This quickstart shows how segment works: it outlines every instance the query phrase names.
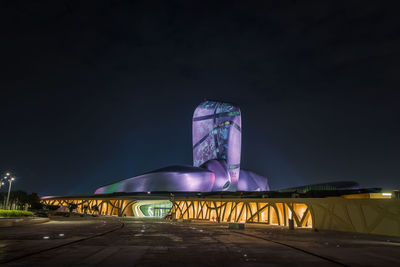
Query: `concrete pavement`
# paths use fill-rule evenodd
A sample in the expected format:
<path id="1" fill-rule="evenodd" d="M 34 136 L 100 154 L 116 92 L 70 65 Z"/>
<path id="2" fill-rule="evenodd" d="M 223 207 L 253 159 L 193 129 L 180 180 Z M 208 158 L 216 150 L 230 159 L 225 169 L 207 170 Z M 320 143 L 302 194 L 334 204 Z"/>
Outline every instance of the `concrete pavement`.
<path id="1" fill-rule="evenodd" d="M 0 229 L 0 262 L 7 266 L 204 266 L 310 266 L 400 266 L 400 240 L 387 237 L 323 231 L 315 232 L 311 228 L 291 231 L 286 228 L 262 225 L 246 225 L 246 230 L 229 230 L 225 224 L 172 222 L 161 220 L 103 217 L 73 217 L 69 218 L 59 218 L 43 224 Z"/>

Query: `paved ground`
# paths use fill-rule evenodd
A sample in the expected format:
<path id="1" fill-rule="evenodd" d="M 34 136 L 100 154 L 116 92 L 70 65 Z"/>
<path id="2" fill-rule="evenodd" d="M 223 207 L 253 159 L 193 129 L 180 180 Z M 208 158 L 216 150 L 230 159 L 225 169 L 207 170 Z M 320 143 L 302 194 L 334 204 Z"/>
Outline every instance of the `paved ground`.
<path id="1" fill-rule="evenodd" d="M 205 223 L 177 223 L 160 220 L 142 220 L 126 218 L 122 219 L 106 217 L 88 218 L 73 217 L 71 218 L 59 218 L 43 224 L 5 228 L 0 228 L 0 263 L 9 266 L 165 266 L 279 266 L 283 265 L 300 266 L 400 266 L 400 238 L 396 238 L 324 231 L 315 232 L 309 229 L 291 231 L 280 227 L 252 225 L 243 230 L 230 230 L 224 225 Z"/>

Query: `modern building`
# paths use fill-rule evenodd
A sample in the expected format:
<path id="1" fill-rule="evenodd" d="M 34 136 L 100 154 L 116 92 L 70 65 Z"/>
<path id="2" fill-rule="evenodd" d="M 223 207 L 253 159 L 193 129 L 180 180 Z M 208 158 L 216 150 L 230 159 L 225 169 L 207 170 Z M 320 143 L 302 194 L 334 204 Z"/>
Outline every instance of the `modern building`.
<path id="1" fill-rule="evenodd" d="M 193 166 L 177 165 L 155 170 L 135 177 L 126 179 L 109 185 L 102 186 L 95 191 L 95 194 L 123 193 L 140 192 L 208 192 L 229 191 L 233 192 L 238 191 L 268 191 L 269 187 L 267 178 L 248 170 L 241 169 L 241 113 L 239 108 L 233 104 L 211 101 L 204 101 L 195 109 L 193 117 Z"/>
<path id="2" fill-rule="evenodd" d="M 204 101 L 195 110 L 193 117 L 193 166 L 177 165 L 159 169 L 98 188 L 94 194 L 74 196 L 42 197 L 42 201 L 45 205 L 76 206 L 78 212 L 103 215 L 161 217 L 167 216 L 177 219 L 204 220 L 220 222 L 236 222 L 274 224 L 287 226 L 292 219 L 296 227 L 309 227 L 335 230 L 395 235 L 400 236 L 400 199 L 390 199 L 389 193 L 380 193 L 380 189 L 361 189 L 356 182 L 338 182 L 310 185 L 276 191 L 271 191 L 266 177 L 241 168 L 241 135 L 242 131 L 240 110 L 236 105 L 213 101 Z"/>

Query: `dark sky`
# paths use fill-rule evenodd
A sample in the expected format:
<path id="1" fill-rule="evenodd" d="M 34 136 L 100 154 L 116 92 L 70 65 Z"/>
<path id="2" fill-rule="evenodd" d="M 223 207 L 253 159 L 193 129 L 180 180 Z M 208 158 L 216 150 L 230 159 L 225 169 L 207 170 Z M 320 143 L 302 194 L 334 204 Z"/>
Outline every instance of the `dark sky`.
<path id="1" fill-rule="evenodd" d="M 5 0 L 0 2 L 0 90 L 0 170 L 13 170 L 17 176 L 14 188 L 37 192 L 43 195 L 91 193 L 99 186 L 168 165 L 192 163 L 191 119 L 194 108 L 205 98 L 237 103 L 241 108 L 243 121 L 242 166 L 267 176 L 273 189 L 328 181 L 354 180 L 367 187 L 399 188 L 400 136 L 399 120 L 400 110 L 400 21 L 397 8 L 381 1 L 228 1 L 140 1 L 29 1 Z"/>

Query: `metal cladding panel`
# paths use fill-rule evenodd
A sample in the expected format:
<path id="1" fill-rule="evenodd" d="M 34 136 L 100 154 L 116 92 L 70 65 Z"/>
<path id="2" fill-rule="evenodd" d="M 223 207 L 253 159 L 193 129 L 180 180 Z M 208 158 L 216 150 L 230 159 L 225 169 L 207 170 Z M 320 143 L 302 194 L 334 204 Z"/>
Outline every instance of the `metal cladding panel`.
<path id="1" fill-rule="evenodd" d="M 193 192 L 210 192 L 214 183 L 214 173 L 210 171 L 197 167 L 198 171 L 188 171 L 184 169 L 181 171 L 155 171 L 121 181 L 113 184 L 98 188 L 95 192 L 95 194 L 104 194 L 118 192 L 150 192 L 157 191 L 176 192 L 180 191 Z"/>
<path id="2" fill-rule="evenodd" d="M 238 191 L 268 191 L 270 190 L 267 178 L 250 171 L 241 169 L 240 171 L 240 175 L 238 185 Z"/>
<path id="3" fill-rule="evenodd" d="M 212 101 L 203 101 L 196 109 L 193 116 L 193 156 L 194 166 L 199 166 L 212 159 L 225 160 L 229 169 L 230 185 L 227 190 L 232 191 L 236 191 L 240 172 L 241 142 L 241 114 L 239 108 L 231 104 Z"/>
<path id="4" fill-rule="evenodd" d="M 228 167 L 225 160 L 209 160 L 201 166 L 201 167 L 213 172 L 215 175 L 215 179 L 212 191 L 226 191 L 229 187 L 231 183 L 231 181 Z"/>
<path id="5" fill-rule="evenodd" d="M 157 191 L 170 192 L 200 192 L 223 191 L 264 191 L 269 190 L 268 179 L 249 171 L 240 170 L 241 150 L 241 113 L 239 108 L 231 104 L 212 101 L 204 101 L 196 109 L 193 116 L 193 156 L 194 166 L 172 166 L 157 170 L 135 177 L 124 180 L 110 185 L 104 186 L 96 190 L 95 194 L 104 194 L 118 192 L 153 192 Z"/>

